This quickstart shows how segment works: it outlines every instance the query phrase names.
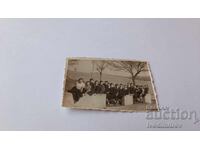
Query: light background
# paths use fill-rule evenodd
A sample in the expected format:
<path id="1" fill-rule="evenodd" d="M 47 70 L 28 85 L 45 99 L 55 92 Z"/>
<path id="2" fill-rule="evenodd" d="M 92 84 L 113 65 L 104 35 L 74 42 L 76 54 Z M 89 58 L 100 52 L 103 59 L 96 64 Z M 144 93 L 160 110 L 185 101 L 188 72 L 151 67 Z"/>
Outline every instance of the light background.
<path id="1" fill-rule="evenodd" d="M 151 68 L 153 74 L 158 95 L 158 99 L 161 106 L 169 106 L 172 108 L 191 111 L 196 110 L 200 119 L 200 91 L 200 71 L 199 67 L 200 61 L 200 19 L 9 19 L 1 19 L 0 22 L 0 130 L 153 130 L 147 128 L 148 121 L 145 113 L 123 113 L 95 111 L 71 110 L 61 107 L 62 91 L 64 72 L 65 58 L 73 56 L 76 57 L 98 57 L 146 60 L 150 62 Z M 200 130 L 200 123 L 195 125 L 192 120 L 176 121 L 167 121 L 173 123 L 182 124 L 183 128 L 174 130 Z M 156 120 L 152 120 L 151 122 L 159 122 Z M 173 129 L 162 129 L 164 130 L 171 130 Z"/>

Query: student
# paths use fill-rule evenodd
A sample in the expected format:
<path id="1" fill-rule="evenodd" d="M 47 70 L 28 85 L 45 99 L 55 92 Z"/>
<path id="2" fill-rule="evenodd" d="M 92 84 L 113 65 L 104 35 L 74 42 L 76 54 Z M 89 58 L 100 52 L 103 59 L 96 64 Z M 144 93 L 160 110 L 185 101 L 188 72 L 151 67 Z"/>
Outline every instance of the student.
<path id="1" fill-rule="evenodd" d="M 100 89 L 99 82 L 96 80 L 94 84 L 95 88 L 94 92 L 95 94 L 99 94 L 100 93 Z"/>
<path id="2" fill-rule="evenodd" d="M 119 93 L 119 85 L 117 84 L 115 84 L 114 89 L 113 97 L 116 105 L 117 102 L 117 98 Z"/>
<path id="3" fill-rule="evenodd" d="M 130 85 L 130 94 L 134 94 L 135 90 L 135 88 L 132 82 Z"/>
<path id="4" fill-rule="evenodd" d="M 137 97 L 138 99 L 138 89 L 137 85 L 134 85 L 132 90 L 131 93 L 133 93 L 133 103 L 137 103 L 138 102 Z"/>
<path id="5" fill-rule="evenodd" d="M 115 99 L 114 101 L 115 98 L 114 92 L 115 94 L 115 88 L 113 83 L 110 83 L 110 87 L 108 92 L 107 93 L 107 103 L 108 105 L 116 103 L 115 102 Z"/>
<path id="6" fill-rule="evenodd" d="M 91 77 L 90 82 L 91 89 L 89 93 L 88 93 L 90 96 L 94 94 L 95 92 L 95 84 L 93 79 Z"/>
<path id="7" fill-rule="evenodd" d="M 146 86 L 142 86 L 142 90 L 141 97 L 143 104 L 145 101 L 145 97 L 148 93 L 148 86 L 144 85 Z"/>
<path id="8" fill-rule="evenodd" d="M 91 88 L 90 81 L 87 81 L 85 84 L 84 93 L 90 95 L 91 95 Z"/>
<path id="9" fill-rule="evenodd" d="M 135 102 L 139 103 L 137 102 L 140 102 L 140 94 L 141 90 L 140 90 L 139 86 L 136 86 L 134 95 L 135 101 Z"/>
<path id="10" fill-rule="evenodd" d="M 131 94 L 131 83 L 127 83 L 127 90 L 128 94 L 127 95 Z"/>
<path id="11" fill-rule="evenodd" d="M 102 81 L 100 81 L 99 88 L 99 94 L 104 94 L 105 93 L 105 89 L 104 82 Z"/>
<path id="12" fill-rule="evenodd" d="M 118 90 L 117 101 L 120 105 L 122 105 L 124 96 L 125 96 L 125 93 L 124 88 L 122 84 L 120 84 L 120 86 Z"/>
<path id="13" fill-rule="evenodd" d="M 149 89 L 147 84 L 144 88 L 145 92 L 145 96 L 149 93 Z"/>
<path id="14" fill-rule="evenodd" d="M 143 95 L 142 97 L 144 91 L 142 87 L 143 86 L 139 86 L 138 95 L 138 101 L 141 103 L 143 103 L 143 98 L 142 100 Z"/>
<path id="15" fill-rule="evenodd" d="M 109 104 L 110 96 L 110 92 L 111 84 L 109 83 L 108 82 L 108 86 L 106 90 L 105 89 L 106 99 L 106 104 L 109 105 L 110 103 Z"/>
<path id="16" fill-rule="evenodd" d="M 124 96 L 129 95 L 129 90 L 127 85 L 125 85 L 124 88 Z"/>
<path id="17" fill-rule="evenodd" d="M 105 89 L 104 93 L 105 95 L 108 91 L 109 86 L 109 82 L 107 81 L 105 81 L 103 85 L 104 85 Z"/>
<path id="18" fill-rule="evenodd" d="M 77 80 L 74 87 L 70 90 L 68 91 L 72 93 L 73 97 L 74 103 L 78 102 L 81 96 L 82 98 L 83 94 L 84 91 L 83 91 L 85 87 L 85 84 L 82 78 L 81 78 Z"/>

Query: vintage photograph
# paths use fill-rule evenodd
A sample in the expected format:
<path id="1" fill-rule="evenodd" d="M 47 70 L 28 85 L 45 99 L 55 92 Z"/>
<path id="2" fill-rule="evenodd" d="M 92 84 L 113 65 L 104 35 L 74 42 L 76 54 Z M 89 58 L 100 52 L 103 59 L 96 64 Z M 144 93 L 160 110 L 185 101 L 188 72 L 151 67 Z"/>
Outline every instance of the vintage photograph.
<path id="1" fill-rule="evenodd" d="M 148 62 L 144 61 L 134 61 L 128 60 L 108 59 L 85 58 L 67 58 L 66 62 L 63 98 L 63 105 L 64 107 L 84 109 L 105 110 L 116 111 L 135 112 L 158 111 L 158 102 L 155 89 L 153 80 Z"/>

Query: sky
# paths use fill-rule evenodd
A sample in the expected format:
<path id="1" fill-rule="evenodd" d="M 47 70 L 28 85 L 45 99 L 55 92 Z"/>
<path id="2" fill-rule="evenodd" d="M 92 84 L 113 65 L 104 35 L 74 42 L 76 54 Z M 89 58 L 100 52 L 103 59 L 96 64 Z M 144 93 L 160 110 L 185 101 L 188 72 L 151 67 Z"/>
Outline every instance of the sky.
<path id="1" fill-rule="evenodd" d="M 93 70 L 93 65 L 91 60 L 79 60 L 78 62 L 72 65 L 70 65 L 69 64 L 68 69 L 72 71 L 82 72 L 91 73 L 92 71 L 94 72 L 97 72 L 96 67 L 95 65 L 94 67 L 94 71 Z M 117 71 L 113 69 L 107 67 L 104 71 L 103 69 L 103 73 L 113 75 L 115 75 L 128 77 L 131 75 L 127 72 L 123 71 Z M 147 72 L 142 72 L 138 75 L 141 76 L 146 76 L 148 75 Z"/>

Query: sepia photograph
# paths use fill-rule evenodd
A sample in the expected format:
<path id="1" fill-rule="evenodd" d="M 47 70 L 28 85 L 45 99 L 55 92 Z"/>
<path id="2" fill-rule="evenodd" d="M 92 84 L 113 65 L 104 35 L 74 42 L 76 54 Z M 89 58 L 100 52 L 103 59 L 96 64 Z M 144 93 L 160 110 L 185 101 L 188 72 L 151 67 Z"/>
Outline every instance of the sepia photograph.
<path id="1" fill-rule="evenodd" d="M 66 107 L 84 109 L 107 110 L 115 111 L 136 112 L 154 111 L 158 111 L 158 103 L 154 86 L 148 62 L 144 61 L 136 61 L 124 60 L 108 59 L 86 58 L 68 58 L 66 62 L 65 74 L 64 87 L 63 102 L 63 106 Z"/>

